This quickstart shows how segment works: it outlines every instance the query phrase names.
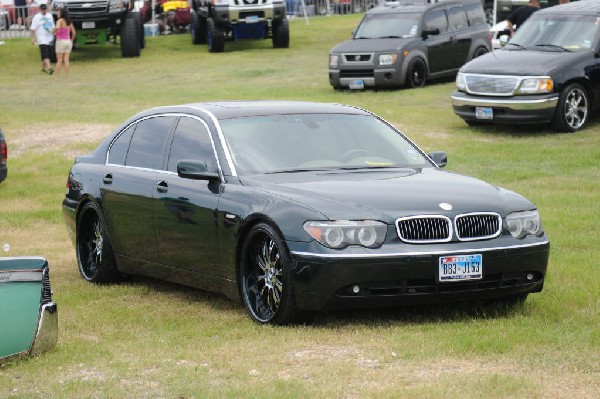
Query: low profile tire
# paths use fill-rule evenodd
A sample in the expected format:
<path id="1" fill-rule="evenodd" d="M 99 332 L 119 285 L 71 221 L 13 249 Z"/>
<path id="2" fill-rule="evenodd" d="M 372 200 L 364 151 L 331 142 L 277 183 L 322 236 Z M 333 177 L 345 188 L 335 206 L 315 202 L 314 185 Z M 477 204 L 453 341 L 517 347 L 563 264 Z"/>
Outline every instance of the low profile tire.
<path id="1" fill-rule="evenodd" d="M 274 48 L 289 48 L 289 44 L 290 40 L 289 35 L 289 27 L 287 19 L 283 19 L 274 23 L 272 29 L 272 42 Z"/>
<path id="2" fill-rule="evenodd" d="M 225 39 L 224 31 L 217 26 L 212 18 L 207 18 L 207 40 L 208 48 L 209 52 L 214 53 L 219 53 L 224 51 Z"/>
<path id="3" fill-rule="evenodd" d="M 80 273 L 85 280 L 94 283 L 108 283 L 117 281 L 121 278 L 120 274 L 117 270 L 114 255 L 109 241 L 107 236 L 105 227 L 99 216 L 97 208 L 93 204 L 89 203 L 84 206 L 79 215 L 77 225 L 76 245 L 78 266 Z"/>
<path id="4" fill-rule="evenodd" d="M 122 57 L 126 58 L 135 57 L 139 57 L 141 51 L 139 37 L 136 20 L 133 15 L 128 15 L 123 24 L 121 28 L 120 37 L 120 41 L 121 51 Z"/>
<path id="5" fill-rule="evenodd" d="M 489 50 L 485 47 L 481 46 L 483 47 L 479 47 L 476 49 L 475 50 L 473 54 L 472 59 L 478 58 L 478 57 L 483 55 L 489 52 Z"/>
<path id="6" fill-rule="evenodd" d="M 427 79 L 427 66 L 425 62 L 422 58 L 415 58 L 410 61 L 408 66 L 407 73 L 407 86 L 411 88 L 420 88 L 425 86 Z"/>
<path id="7" fill-rule="evenodd" d="M 572 83 L 561 92 L 553 120 L 553 127 L 557 130 L 563 132 L 575 132 L 583 128 L 589 118 L 590 104 L 588 95 L 584 87 L 580 84 L 576 83 Z"/>
<path id="8" fill-rule="evenodd" d="M 295 299 L 291 277 L 291 262 L 285 246 L 278 233 L 271 226 L 264 223 L 260 223 L 252 228 L 243 244 L 240 268 L 240 289 L 243 302 L 251 318 L 258 323 L 265 324 L 285 325 L 309 321 L 312 314 L 307 312 L 301 312 L 296 308 Z"/>

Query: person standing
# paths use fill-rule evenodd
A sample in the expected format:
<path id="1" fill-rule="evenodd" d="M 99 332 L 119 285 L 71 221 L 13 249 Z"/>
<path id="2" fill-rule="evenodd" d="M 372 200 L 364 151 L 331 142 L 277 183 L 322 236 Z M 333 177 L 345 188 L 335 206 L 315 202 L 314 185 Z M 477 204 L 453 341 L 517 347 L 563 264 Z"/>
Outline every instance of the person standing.
<path id="1" fill-rule="evenodd" d="M 45 72 L 51 75 L 55 71 L 51 68 L 50 57 L 50 45 L 54 38 L 53 34 L 53 30 L 55 26 L 53 16 L 47 12 L 47 5 L 43 3 L 39 6 L 40 12 L 34 16 L 31 24 L 32 40 L 32 45 L 38 44 L 42 61 L 42 72 Z"/>
<path id="2" fill-rule="evenodd" d="M 17 24 L 20 30 L 23 29 L 27 29 L 28 22 L 29 16 L 27 2 L 26 0 L 14 0 L 14 4 L 17 17 Z"/>
<path id="3" fill-rule="evenodd" d="M 58 10 L 56 25 L 53 31 L 56 36 L 56 54 L 57 58 L 56 67 L 56 74 L 60 75 L 61 66 L 64 62 L 65 78 L 68 78 L 70 66 L 70 55 L 75 37 L 76 31 L 66 8 L 62 8 Z"/>
<path id="4" fill-rule="evenodd" d="M 521 6 L 516 9 L 507 17 L 508 27 L 510 31 L 510 35 L 513 36 L 517 29 L 521 27 L 524 22 L 535 12 L 539 10 L 540 6 L 540 0 L 530 0 L 527 5 Z"/>

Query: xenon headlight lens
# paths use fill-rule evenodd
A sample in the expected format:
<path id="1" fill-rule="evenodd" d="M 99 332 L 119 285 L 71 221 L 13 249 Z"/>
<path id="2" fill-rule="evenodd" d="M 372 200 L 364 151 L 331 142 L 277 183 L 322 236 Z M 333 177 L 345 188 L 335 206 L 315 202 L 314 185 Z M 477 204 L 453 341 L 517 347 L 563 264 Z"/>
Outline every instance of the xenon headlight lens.
<path id="1" fill-rule="evenodd" d="M 506 217 L 506 221 L 509 231 L 514 238 L 522 238 L 528 235 L 537 235 L 541 230 L 541 220 L 538 211 L 526 211 L 524 212 L 517 212 L 510 214 Z"/>
<path id="2" fill-rule="evenodd" d="M 368 220 L 362 221 L 357 221 L 341 220 L 339 221 L 309 221 L 304 224 L 304 230 L 313 238 L 320 243 L 329 248 L 338 249 L 344 248 L 350 245 L 358 245 L 369 248 L 375 248 L 381 246 L 385 238 L 387 230 L 387 225 L 381 222 Z"/>
<path id="3" fill-rule="evenodd" d="M 329 65 L 332 66 L 337 66 L 338 64 L 339 57 L 338 55 L 330 54 L 329 57 Z"/>
<path id="4" fill-rule="evenodd" d="M 397 60 L 398 56 L 399 55 L 394 53 L 392 54 L 383 54 L 379 55 L 379 65 L 382 66 L 386 66 L 393 65 Z"/>
<path id="5" fill-rule="evenodd" d="M 466 89 L 466 83 L 465 76 L 464 74 L 459 72 L 456 77 L 456 84 L 457 90 L 461 91 L 465 91 Z"/>
<path id="6" fill-rule="evenodd" d="M 519 93 L 526 94 L 538 94 L 551 93 L 553 90 L 553 80 L 549 77 L 537 77 L 535 78 L 527 78 L 523 79 L 518 90 Z"/>

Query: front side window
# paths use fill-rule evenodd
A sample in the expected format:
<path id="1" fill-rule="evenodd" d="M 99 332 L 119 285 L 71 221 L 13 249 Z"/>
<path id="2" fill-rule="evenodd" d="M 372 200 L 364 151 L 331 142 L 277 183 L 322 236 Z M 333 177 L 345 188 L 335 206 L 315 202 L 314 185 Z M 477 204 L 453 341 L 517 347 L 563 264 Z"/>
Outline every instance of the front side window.
<path id="1" fill-rule="evenodd" d="M 439 29 L 440 33 L 446 32 L 448 29 L 448 20 L 447 16 L 446 11 L 442 9 L 437 9 L 439 10 L 434 10 L 429 12 L 425 15 L 424 22 L 424 30 L 432 30 Z"/>
<path id="2" fill-rule="evenodd" d="M 291 114 L 234 118 L 221 121 L 222 130 L 239 175 L 261 173 L 295 172 L 313 170 L 360 169 L 373 169 L 407 167 L 412 168 L 432 167 L 432 165 L 412 143 L 394 129 L 374 116 L 364 115 L 330 114 Z"/>
<path id="3" fill-rule="evenodd" d="M 128 166 L 155 169 L 161 169 L 162 166 L 166 141 L 175 121 L 176 117 L 172 116 L 161 116 L 157 117 L 153 117 L 143 120 L 137 124 L 128 151 L 125 165 Z"/>
<path id="4" fill-rule="evenodd" d="M 167 170 L 173 172 L 177 173 L 177 162 L 181 160 L 198 160 L 206 162 L 209 172 L 218 172 L 218 167 L 208 129 L 205 124 L 196 119 L 188 117 L 181 117 L 176 129 L 168 158 Z"/>
<path id="5" fill-rule="evenodd" d="M 391 13 L 389 14 L 378 14 L 366 15 L 359 26 L 355 35 L 355 39 L 400 38 L 407 38 L 416 36 L 418 29 L 419 21 L 421 14 L 417 13 Z"/>

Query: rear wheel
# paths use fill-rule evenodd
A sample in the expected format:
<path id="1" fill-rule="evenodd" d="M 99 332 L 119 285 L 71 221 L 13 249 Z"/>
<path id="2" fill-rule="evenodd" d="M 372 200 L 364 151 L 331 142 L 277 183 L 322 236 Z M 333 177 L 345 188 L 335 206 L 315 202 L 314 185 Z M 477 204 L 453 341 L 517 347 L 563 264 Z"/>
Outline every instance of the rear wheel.
<path id="1" fill-rule="evenodd" d="M 585 89 L 581 84 L 576 83 L 572 83 L 561 92 L 553 120 L 553 125 L 556 130 L 564 132 L 575 132 L 583 128 L 588 119 L 590 107 L 589 98 Z"/>
<path id="2" fill-rule="evenodd" d="M 269 225 L 261 223 L 251 229 L 243 245 L 240 269 L 240 289 L 243 302 L 249 314 L 254 321 L 263 324 L 273 324 L 280 325 L 308 321 L 312 313 L 299 311 L 296 307 L 291 275 L 291 261 L 283 242 L 278 233 Z"/>
<path id="3" fill-rule="evenodd" d="M 487 48 L 485 47 L 478 47 L 474 52 L 472 58 L 473 59 L 474 59 L 489 52 Z"/>
<path id="4" fill-rule="evenodd" d="M 272 40 L 274 48 L 289 48 L 289 27 L 287 19 L 282 19 L 284 20 L 278 21 L 273 23 L 272 30 Z"/>
<path id="5" fill-rule="evenodd" d="M 225 38 L 224 31 L 217 26 L 212 18 L 207 18 L 207 40 L 208 48 L 209 52 L 215 53 L 224 52 Z"/>
<path id="6" fill-rule="evenodd" d="M 80 273 L 85 280 L 94 283 L 107 283 L 119 280 L 121 276 L 117 270 L 113 252 L 107 236 L 105 226 L 100 218 L 97 208 L 92 204 L 88 202 L 83 208 L 78 217 L 76 241 L 77 259 Z"/>
<path id="7" fill-rule="evenodd" d="M 421 58 L 414 58 L 409 64 L 407 74 L 407 86 L 411 88 L 419 88 L 425 86 L 427 78 L 427 67 L 425 61 Z"/>
<path id="8" fill-rule="evenodd" d="M 206 19 L 200 16 L 196 13 L 192 13 L 191 15 L 190 32 L 191 36 L 192 44 L 196 45 L 199 44 L 207 44 Z"/>
<path id="9" fill-rule="evenodd" d="M 144 49 L 145 47 L 145 36 L 142 17 L 140 12 L 136 12 L 132 14 L 136 22 L 136 26 L 139 40 L 140 49 Z"/>
<path id="10" fill-rule="evenodd" d="M 123 23 L 120 33 L 120 42 L 122 57 L 139 57 L 141 52 L 139 36 L 137 25 L 136 21 L 133 15 L 128 15 Z"/>

